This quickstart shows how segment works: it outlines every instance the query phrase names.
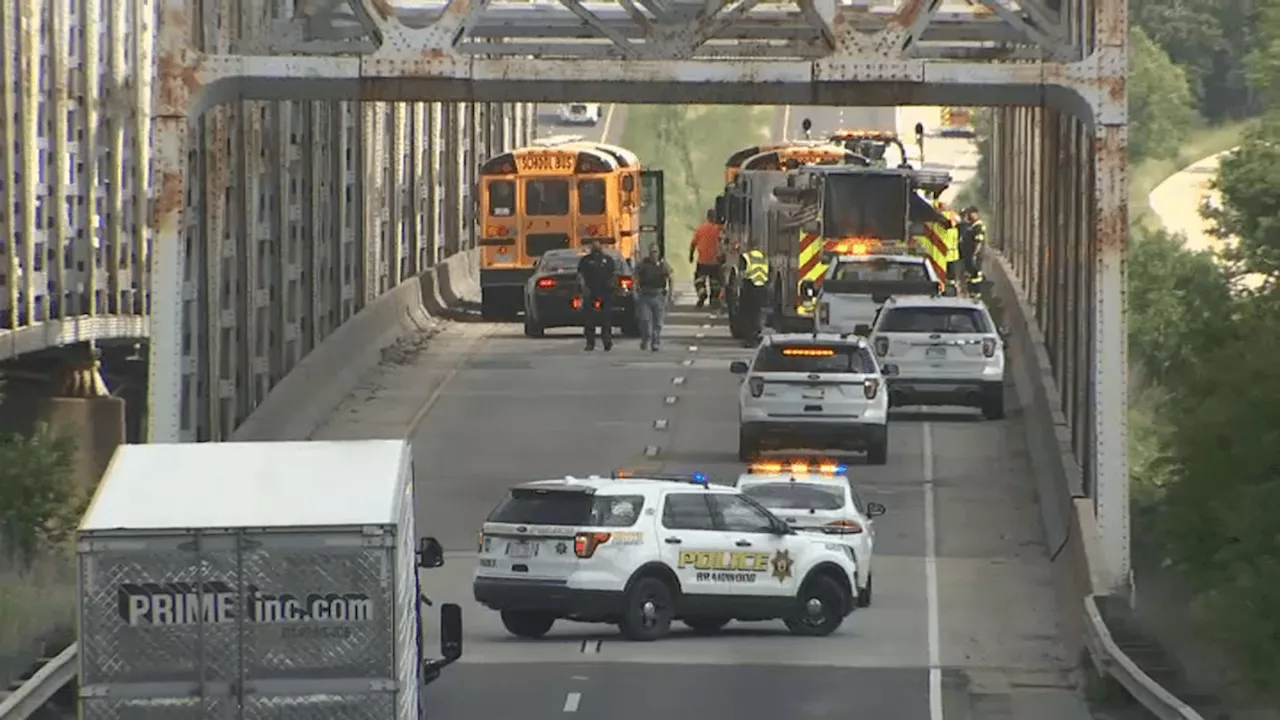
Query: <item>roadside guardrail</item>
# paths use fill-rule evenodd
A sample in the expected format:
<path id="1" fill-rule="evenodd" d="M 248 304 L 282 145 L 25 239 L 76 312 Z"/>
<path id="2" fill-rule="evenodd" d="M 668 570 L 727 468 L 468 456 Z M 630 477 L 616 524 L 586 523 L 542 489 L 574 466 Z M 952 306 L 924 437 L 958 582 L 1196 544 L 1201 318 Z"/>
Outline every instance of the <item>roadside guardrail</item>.
<path id="1" fill-rule="evenodd" d="M 78 669 L 78 642 L 66 648 L 37 671 L 33 676 L 0 702 L 0 720 L 27 720 L 54 697 L 64 687 L 75 680 Z"/>

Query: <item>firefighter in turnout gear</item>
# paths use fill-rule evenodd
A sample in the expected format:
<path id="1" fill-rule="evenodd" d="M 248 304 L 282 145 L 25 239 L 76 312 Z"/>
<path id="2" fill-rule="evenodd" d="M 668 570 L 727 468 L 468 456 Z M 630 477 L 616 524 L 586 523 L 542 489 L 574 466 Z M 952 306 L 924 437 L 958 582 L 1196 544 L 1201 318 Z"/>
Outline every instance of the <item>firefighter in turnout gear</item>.
<path id="1" fill-rule="evenodd" d="M 739 294 L 739 313 L 742 318 L 743 337 L 744 347 L 754 347 L 759 341 L 763 331 L 763 315 L 768 302 L 769 265 L 767 256 L 753 244 L 741 257 L 739 264 L 741 283 Z"/>
<path id="2" fill-rule="evenodd" d="M 985 225 L 981 218 L 977 207 L 969 206 L 962 211 L 963 220 L 960 226 L 960 253 L 966 279 L 966 283 L 970 296 L 977 296 L 981 294 L 982 285 L 985 280 L 982 271 L 982 258 L 986 240 L 985 233 Z"/>

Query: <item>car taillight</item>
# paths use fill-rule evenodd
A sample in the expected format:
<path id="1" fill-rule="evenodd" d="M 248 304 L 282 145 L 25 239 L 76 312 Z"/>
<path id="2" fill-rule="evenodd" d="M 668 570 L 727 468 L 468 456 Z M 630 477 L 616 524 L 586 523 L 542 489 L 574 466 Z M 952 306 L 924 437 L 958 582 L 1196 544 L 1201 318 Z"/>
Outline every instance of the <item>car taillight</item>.
<path id="1" fill-rule="evenodd" d="M 610 533 L 598 532 L 585 532 L 583 533 L 576 533 L 574 541 L 574 549 L 575 555 L 579 558 L 588 558 L 592 557 L 597 548 L 608 541 L 611 537 Z"/>
<path id="2" fill-rule="evenodd" d="M 763 394 L 764 386 L 764 380 L 761 378 L 750 378 L 748 381 L 748 386 L 752 397 L 759 397 Z"/>
<path id="3" fill-rule="evenodd" d="M 982 344 L 983 355 L 988 358 L 994 357 L 997 347 L 997 343 L 995 339 L 991 338 L 984 338 Z"/>
<path id="4" fill-rule="evenodd" d="M 817 307 L 817 318 L 819 323 L 827 324 L 830 320 L 830 310 L 828 302 L 820 302 Z"/>
<path id="5" fill-rule="evenodd" d="M 880 384 L 878 380 L 874 379 L 868 379 L 864 381 L 864 395 L 866 399 L 871 400 L 875 398 Z"/>
<path id="6" fill-rule="evenodd" d="M 888 354 L 890 343 L 889 339 L 884 337 L 877 337 L 874 341 L 874 348 L 877 356 L 883 357 Z"/>
<path id="7" fill-rule="evenodd" d="M 823 526 L 823 531 L 834 534 L 858 534 L 863 532 L 863 528 L 858 522 L 851 520 L 839 520 L 827 524 Z"/>
<path id="8" fill-rule="evenodd" d="M 631 290 L 634 285 L 634 279 L 631 277 L 620 277 L 619 280 L 619 286 L 624 290 Z"/>
<path id="9" fill-rule="evenodd" d="M 508 235 L 509 231 L 508 227 L 503 225 L 486 225 L 485 230 L 485 237 L 504 237 Z"/>
<path id="10" fill-rule="evenodd" d="M 556 287 L 556 282 L 554 278 L 540 278 L 535 285 L 540 289 L 552 289 Z"/>

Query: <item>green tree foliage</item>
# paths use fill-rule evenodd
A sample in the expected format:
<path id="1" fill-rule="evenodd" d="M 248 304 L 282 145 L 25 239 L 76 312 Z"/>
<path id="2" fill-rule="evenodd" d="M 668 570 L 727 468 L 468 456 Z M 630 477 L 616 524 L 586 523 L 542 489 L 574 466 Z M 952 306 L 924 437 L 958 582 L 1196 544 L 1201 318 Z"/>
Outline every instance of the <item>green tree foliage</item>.
<path id="1" fill-rule="evenodd" d="M 1259 273 L 1275 281 L 1280 275 L 1280 172 L 1280 112 L 1272 111 L 1259 125 L 1248 132 L 1242 144 L 1222 159 L 1219 174 L 1212 185 L 1222 193 L 1223 207 L 1207 212 L 1214 225 L 1214 232 L 1220 237 L 1238 239 L 1234 246 L 1222 253 L 1238 273 Z"/>
<path id="2" fill-rule="evenodd" d="M 84 506 L 77 496 L 72 476 L 74 441 L 41 428 L 31 436 L 13 435 L 0 439 L 0 526 L 4 529 L 6 546 L 21 561 L 29 563 L 45 543 L 61 543 L 74 528 Z"/>
<path id="3" fill-rule="evenodd" d="M 1184 71 L 1170 60 L 1169 56 L 1137 26 L 1130 30 L 1130 60 L 1128 88 L 1129 98 L 1129 155 L 1136 160 L 1173 156 L 1192 128 L 1197 118 L 1192 96 Z"/>
<path id="4" fill-rule="evenodd" d="M 1258 111 L 1246 72 L 1247 58 L 1258 43 L 1255 30 L 1259 27 L 1259 5 L 1265 5 L 1275 0 L 1140 0 L 1130 0 L 1130 21 L 1164 50 L 1172 60 L 1184 69 L 1193 90 L 1200 113 L 1211 121 L 1243 118 Z"/>

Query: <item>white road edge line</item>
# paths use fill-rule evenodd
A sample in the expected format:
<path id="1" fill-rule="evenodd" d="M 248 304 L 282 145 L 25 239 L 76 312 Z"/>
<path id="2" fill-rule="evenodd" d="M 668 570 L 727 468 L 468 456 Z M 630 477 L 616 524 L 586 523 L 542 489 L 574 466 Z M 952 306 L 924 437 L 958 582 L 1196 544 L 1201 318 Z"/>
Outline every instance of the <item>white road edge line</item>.
<path id="1" fill-rule="evenodd" d="M 577 711 L 581 700 L 581 693 L 577 692 L 571 692 L 567 694 L 563 708 L 563 712 L 568 713 L 572 713 Z"/>
<path id="2" fill-rule="evenodd" d="M 931 424 L 925 421 L 922 425 L 922 443 L 925 517 L 925 557 L 927 621 L 929 720 L 943 720 L 942 675 L 940 652 L 940 620 L 937 569 L 937 549 L 934 476 L 935 472 Z"/>
<path id="3" fill-rule="evenodd" d="M 605 114 L 605 117 L 601 134 L 601 142 L 608 144 L 609 140 L 609 133 L 617 104 L 609 104 L 608 109 Z"/>

